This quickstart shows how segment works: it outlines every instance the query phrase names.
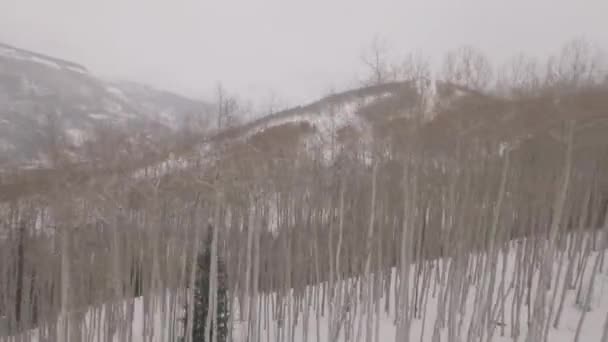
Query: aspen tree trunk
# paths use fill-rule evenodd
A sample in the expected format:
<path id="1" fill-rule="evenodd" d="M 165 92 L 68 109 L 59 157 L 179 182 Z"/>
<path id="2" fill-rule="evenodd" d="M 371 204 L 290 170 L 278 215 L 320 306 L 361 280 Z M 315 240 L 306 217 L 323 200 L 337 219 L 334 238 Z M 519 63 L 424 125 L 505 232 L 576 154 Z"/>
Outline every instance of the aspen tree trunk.
<path id="1" fill-rule="evenodd" d="M 342 282 L 346 281 L 342 277 L 343 273 L 341 271 L 340 264 L 344 230 L 344 205 L 345 185 L 343 181 L 340 186 L 339 215 L 338 229 L 339 228 L 337 245 L 335 253 L 335 270 L 334 272 L 338 274 L 338 279 L 342 279 Z M 345 310 L 349 310 L 345 304 L 336 314 L 338 318 L 338 321 L 332 322 L 329 330 L 330 334 L 328 335 L 334 342 L 338 337 L 340 328 L 343 324 L 342 322 L 346 313 Z M 342 290 L 338 295 L 339 297 L 334 299 L 330 308 L 343 303 Z M 333 318 L 332 313 L 330 310 L 330 318 Z M 335 285 L 331 285 L 333 290 Z"/>
<path id="2" fill-rule="evenodd" d="M 575 125 L 573 121 L 568 123 L 567 134 L 567 147 L 564 162 L 564 169 L 558 194 L 555 200 L 549 235 L 547 242 L 547 248 L 543 268 L 541 272 L 541 278 L 544 277 L 546 289 L 537 295 L 547 296 L 551 281 L 553 272 L 553 261 L 556 255 L 558 233 L 562 222 L 563 214 L 570 182 L 572 166 L 572 160 L 574 131 Z M 543 341 L 547 342 L 550 323 L 553 310 L 553 300 L 547 318 L 546 326 L 543 330 Z M 561 275 L 561 262 L 558 271 L 558 276 Z M 542 280 L 539 284 L 540 291 Z M 558 288 L 554 289 L 555 294 Z M 557 282 L 560 282 L 558 277 Z"/>
<path id="3" fill-rule="evenodd" d="M 208 303 L 205 331 L 206 340 L 208 341 L 217 342 L 217 284 L 218 280 L 217 263 L 217 248 L 218 232 L 220 228 L 220 213 L 221 211 L 219 199 L 220 194 L 216 194 L 215 212 L 212 229 L 212 235 L 210 265 Z M 214 333 L 211 336 L 210 333 Z"/>
<path id="4" fill-rule="evenodd" d="M 373 244 L 375 219 L 376 201 L 376 187 L 378 167 L 378 162 L 375 160 L 372 172 L 372 191 L 370 217 L 367 236 L 366 247 L 367 260 L 366 261 L 364 275 L 366 279 L 368 290 L 366 296 L 366 316 L 367 320 L 366 327 L 366 342 L 371 342 L 372 324 L 372 316 L 373 290 L 374 276 L 371 272 L 371 264 Z"/>
<path id="5" fill-rule="evenodd" d="M 562 291 L 555 318 L 552 326 L 556 329 L 558 328 L 562 313 L 565 300 L 569 285 L 569 279 L 572 273 L 573 263 L 573 257 L 569 256 L 567 265 L 566 274 L 564 278 L 562 287 Z M 579 218 L 578 227 L 581 231 L 584 227 L 586 219 L 589 206 L 591 193 L 590 188 L 586 193 L 581 212 Z M 556 298 L 555 298 L 560 287 L 557 285 L 556 286 L 553 297 L 552 304 L 552 308 L 555 304 Z M 560 273 L 558 270 L 557 282 L 556 284 L 559 284 L 560 278 Z M 567 251 L 564 251 L 559 259 L 563 258 Z M 545 338 L 548 338 L 548 332 L 545 333 Z M 562 263 L 560 259 L 560 272 Z M 571 245 L 575 242 L 571 242 L 570 245 Z"/>
<path id="6" fill-rule="evenodd" d="M 595 279 L 599 269 L 600 262 L 604 255 L 603 253 L 599 253 L 595 260 L 590 279 L 587 291 L 587 296 L 586 296 L 584 305 L 582 308 L 582 313 L 578 322 L 575 334 L 574 342 L 579 342 L 582 329 L 587 314 L 590 309 Z"/>
<path id="7" fill-rule="evenodd" d="M 258 310 L 259 284 L 260 264 L 260 248 L 261 224 L 261 220 L 264 216 L 258 215 L 258 219 L 254 221 L 254 225 L 253 227 L 255 234 L 254 248 L 253 273 L 253 290 L 252 299 L 253 297 L 252 315 L 250 318 L 254 323 L 254 329 L 253 333 L 254 338 L 253 342 L 259 342 L 259 331 L 257 323 L 259 319 L 257 314 Z"/>
<path id="8" fill-rule="evenodd" d="M 603 234 L 600 249 L 596 258 L 590 279 L 584 304 L 582 308 L 582 313 L 577 325 L 575 336 L 575 342 L 579 341 L 583 325 L 587 314 L 590 309 L 590 305 L 592 300 L 593 294 L 593 290 L 596 276 L 598 272 L 601 272 L 600 264 L 605 255 L 604 249 L 608 246 L 608 215 L 606 215 L 605 218 L 602 231 Z M 608 324 L 605 324 L 602 340 L 606 339 L 606 328 Z M 608 317 L 607 320 L 608 323 Z"/>
<path id="9" fill-rule="evenodd" d="M 69 307 L 70 285 L 70 265 L 68 227 L 66 226 L 60 230 L 61 248 L 61 300 L 60 311 L 57 324 L 58 328 L 56 337 L 58 341 L 68 341 L 69 317 Z"/>
<path id="10" fill-rule="evenodd" d="M 328 301 L 328 325 L 327 336 L 332 338 L 333 334 L 333 326 L 335 325 L 334 310 L 334 306 L 336 305 L 336 301 L 334 297 L 335 289 L 335 262 L 334 258 L 335 256 L 333 239 L 334 235 L 335 224 L 334 219 L 335 212 L 332 199 L 330 204 L 330 208 L 329 210 L 330 214 L 329 221 L 329 240 L 328 245 L 329 267 L 329 278 L 327 282 L 328 286 L 328 295 L 327 293 Z"/>
<path id="11" fill-rule="evenodd" d="M 411 313 L 409 296 L 410 286 L 411 254 L 413 238 L 413 229 L 414 197 L 417 192 L 416 183 L 416 179 L 410 180 L 409 166 L 406 161 L 403 168 L 404 175 L 403 180 L 403 214 L 401 238 L 400 263 L 400 269 L 399 282 L 400 286 L 398 306 L 396 309 L 396 313 L 399 323 L 397 329 L 396 340 L 405 342 L 409 341 L 410 335 Z M 410 190 L 409 184 L 413 185 Z"/>
<path id="12" fill-rule="evenodd" d="M 374 296 L 375 310 L 375 329 L 374 342 L 380 342 L 380 323 L 381 309 L 382 283 L 381 283 L 383 278 L 382 275 L 382 247 L 381 240 L 382 242 L 381 235 L 378 241 L 379 245 L 377 249 L 378 253 L 378 258 L 376 274 L 376 281 L 374 282 L 375 298 Z"/>
<path id="13" fill-rule="evenodd" d="M 197 203 L 193 206 L 191 216 L 191 224 L 194 232 L 193 241 L 193 245 L 191 253 L 191 264 L 189 282 L 187 304 L 188 302 L 188 311 L 187 315 L 188 319 L 186 323 L 185 336 L 185 342 L 192 342 L 194 307 L 194 296 L 196 285 L 198 262 L 198 255 L 200 247 L 200 229 L 199 225 L 201 222 L 198 211 L 201 209 L 198 206 L 198 199 Z"/>
<path id="14" fill-rule="evenodd" d="M 247 227 L 247 232 L 246 261 L 246 265 L 244 297 L 244 302 L 245 306 L 242 314 L 245 315 L 244 319 L 249 321 L 250 308 L 251 296 L 250 285 L 252 281 L 251 277 L 252 277 L 253 242 L 254 234 L 254 226 L 257 219 L 257 214 L 253 205 L 253 199 L 249 208 Z"/>
<path id="15" fill-rule="evenodd" d="M 510 153 L 508 150 L 504 157 L 503 165 L 498 196 L 496 204 L 494 208 L 490 233 L 489 234 L 489 246 L 487 254 L 484 282 L 482 289 L 485 289 L 486 283 L 489 275 L 488 293 L 484 309 L 481 313 L 482 315 L 486 315 L 487 325 L 486 329 L 488 334 L 487 338 L 489 342 L 492 337 L 491 333 L 494 325 L 492 321 L 491 312 L 494 291 L 497 260 L 498 255 L 495 252 L 496 237 L 506 190 L 506 186 L 510 164 Z"/>
<path id="16" fill-rule="evenodd" d="M 600 342 L 608 342 L 608 314 L 607 312 L 606 317 L 604 323 L 603 329 L 602 336 L 600 340 Z"/>

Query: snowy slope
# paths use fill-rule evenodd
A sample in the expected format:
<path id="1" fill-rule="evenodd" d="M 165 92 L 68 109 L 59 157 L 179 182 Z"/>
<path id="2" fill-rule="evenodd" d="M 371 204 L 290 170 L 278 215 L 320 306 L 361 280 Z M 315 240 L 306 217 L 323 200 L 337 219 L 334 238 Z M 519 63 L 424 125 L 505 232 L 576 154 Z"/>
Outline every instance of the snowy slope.
<path id="1" fill-rule="evenodd" d="M 289 316 L 283 321 L 278 321 L 271 315 L 260 317 L 264 323 L 259 333 L 260 341 L 321 342 L 366 341 L 369 332 L 372 341 L 386 342 L 399 340 L 396 327 L 397 317 L 394 297 L 389 298 L 390 308 L 387 313 L 384 305 L 387 298 L 383 296 L 376 300 L 371 313 L 371 332 L 366 330 L 368 314 L 360 301 L 358 312 L 348 312 L 339 320 L 340 330 L 338 339 L 328 338 L 331 327 L 326 307 L 324 314 L 315 309 L 314 295 L 322 292 L 321 286 L 309 287 L 307 295 L 313 298 L 312 302 L 296 310 L 298 318 L 294 325 L 292 320 L 296 315 Z M 608 266 L 595 273 L 589 309 L 584 310 L 584 304 L 577 303 L 576 299 L 578 288 L 567 289 L 564 307 L 558 328 L 549 327 L 548 342 L 573 342 L 582 315 L 587 311 L 578 341 L 600 341 L 606 328 L 605 323 L 608 318 Z M 423 342 L 450 341 L 448 333 L 449 322 L 442 327 L 437 325 L 442 316 L 446 317 L 449 306 L 442 306 L 439 297 L 439 286 L 435 287 L 436 273 L 432 273 L 427 290 L 431 292 L 418 317 L 414 317 L 411 324 L 410 340 Z M 512 310 L 513 288 L 507 288 L 504 316 L 496 309 L 496 323 L 489 339 L 486 333 L 482 340 L 492 342 L 505 342 L 518 340 L 512 334 L 513 320 L 519 318 L 521 325 L 519 340 L 526 340 L 528 329 L 527 307 L 522 308 L 520 317 L 516 317 Z M 468 290 L 468 297 L 465 304 L 456 303 L 455 329 L 460 332 L 458 341 L 470 341 L 473 335 L 469 335 L 469 329 L 477 320 L 473 318 L 476 311 L 483 302 L 476 304 L 477 286 L 471 286 Z M 350 280 L 336 286 L 345 289 L 351 309 L 359 291 L 367 294 L 367 287 L 361 287 L 361 282 Z M 587 269 L 581 288 L 584 302 L 590 288 L 593 267 L 600 253 L 593 253 L 588 260 Z M 508 254 L 506 270 L 506 284 L 512 284 L 514 278 L 515 250 Z M 242 321 L 236 327 L 236 341 L 248 341 L 248 321 Z M 502 262 L 496 269 L 496 294 L 499 289 L 503 267 Z M 391 294 L 395 293 L 397 274 L 393 268 L 391 288 Z M 558 284 L 561 291 L 566 271 L 562 270 Z M 450 261 L 445 259 L 435 264 L 442 268 L 447 267 Z M 286 300 L 286 306 L 295 303 L 294 297 Z M 413 276 L 411 273 L 409 289 L 414 289 Z M 549 315 L 549 305 L 544 305 L 544 314 Z M 553 290 L 549 290 L 546 297 L 550 300 L 553 295 Z M 555 262 L 554 271 L 558 271 L 559 265 Z M 552 315 L 551 323 L 556 316 L 556 309 Z M 538 316 L 540 312 L 533 312 L 533 316 Z M 493 300 L 499 302 L 497 294 Z M 346 330 L 350 337 L 345 339 Z M 538 299 L 534 294 L 533 301 Z M 533 336 L 531 341 L 537 341 Z M 536 277 L 534 283 L 539 281 Z M 308 324 L 303 323 L 308 320 Z"/>
<path id="2" fill-rule="evenodd" d="M 405 81 L 353 89 L 322 98 L 317 101 L 285 110 L 211 134 L 184 153 L 176 153 L 161 161 L 147 166 L 145 170 L 139 170 L 134 173 L 139 177 L 145 174 L 159 175 L 181 170 L 188 167 L 190 158 L 205 162 L 218 158 L 229 158 L 233 155 L 229 149 L 244 146 L 264 158 L 271 159 L 304 151 L 329 163 L 341 151 L 355 144 L 357 149 L 365 151 L 369 149 L 376 138 L 384 139 L 387 134 L 377 127 L 391 126 L 394 121 L 405 123 L 414 116 L 421 115 L 421 109 L 415 106 L 420 103 L 419 90 L 411 82 Z M 431 120 L 437 116 L 437 112 L 449 107 L 468 94 L 466 89 L 435 80 L 424 92 L 424 120 Z M 403 135 L 397 127 L 396 134 Z M 220 145 L 222 153 L 217 154 Z"/>
<path id="3" fill-rule="evenodd" d="M 87 70 L 83 66 L 67 61 L 25 50 L 14 47 L 6 44 L 0 43 L 0 56 L 3 57 L 16 60 L 44 65 L 51 68 L 67 70 L 79 73 L 87 73 Z"/>
<path id="4" fill-rule="evenodd" d="M 74 162 L 79 162 L 85 153 L 82 149 L 86 142 L 96 140 L 103 130 L 109 129 L 133 137 L 138 134 L 150 141 L 158 140 L 166 135 L 172 135 L 190 117 L 201 112 L 208 107 L 205 103 L 140 85 L 137 92 L 130 90 L 136 86 L 128 86 L 120 82 L 110 83 L 97 77 L 78 64 L 28 51 L 0 43 L 0 168 L 17 167 L 47 167 L 50 141 L 55 138 L 61 144 L 66 156 Z"/>
<path id="5" fill-rule="evenodd" d="M 340 130 L 350 129 L 358 142 L 368 146 L 373 138 L 371 124 L 362 114 L 363 110 L 376 102 L 393 97 L 403 89 L 404 83 L 396 83 L 366 88 L 356 89 L 326 97 L 309 104 L 292 108 L 211 134 L 182 154 L 176 153 L 158 163 L 149 166 L 144 170 L 137 170 L 134 176 L 139 177 L 152 171 L 154 176 L 180 170 L 189 166 L 189 160 L 193 157 L 199 161 L 208 162 L 218 157 L 218 146 L 229 149 L 233 147 L 246 145 L 270 158 L 278 150 L 287 150 L 294 147 L 316 154 L 320 151 L 327 161 L 333 148 L 339 149 L 346 143 L 339 139 Z M 219 154 L 219 158 L 230 158 L 231 153 L 224 151 Z M 296 145 L 286 142 L 285 138 Z"/>
<path id="6" fill-rule="evenodd" d="M 307 300 L 297 301 L 293 293 L 284 297 L 260 296 L 259 301 L 284 306 L 286 310 L 280 320 L 271 312 L 260 309 L 258 319 L 261 324 L 249 324 L 245 316 L 238 313 L 238 304 L 233 312 L 236 321 L 233 332 L 234 342 L 257 341 L 253 335 L 259 336 L 259 341 L 321 342 L 362 341 L 386 342 L 398 341 L 396 325 L 398 321 L 395 294 L 400 283 L 397 270 L 392 269 L 388 312 L 385 308 L 386 296 L 378 297 L 371 306 L 372 311 L 369 317 L 363 297 L 358 297 L 356 293 L 368 294 L 367 282 L 363 279 L 348 279 L 335 284 L 339 294 L 333 306 L 333 330 L 330 326 L 329 311 L 330 304 L 321 312 L 318 297 L 326 293 L 321 285 L 309 286 L 302 298 Z M 179 335 L 182 328 L 178 322 L 182 313 L 169 310 L 171 302 L 184 297 L 165 295 L 165 303 L 160 299 L 164 296 L 147 297 L 145 301 L 141 298 L 120 305 L 110 304 L 90 309 L 84 316 L 83 336 L 89 336 L 83 341 L 92 342 L 105 341 L 106 330 L 98 323 L 105 322 L 105 312 L 113 307 L 119 319 L 112 341 L 153 342 L 175 341 L 175 334 Z M 604 265 L 595 272 L 596 260 L 604 253 L 592 252 L 584 267 L 584 275 L 579 285 L 566 290 L 564 307 L 558 327 L 549 326 L 548 342 L 573 342 L 582 314 L 586 315 L 583 321 L 579 341 L 602 342 L 608 310 L 608 266 Z M 471 329 L 478 320 L 474 318 L 477 311 L 486 304 L 484 296 L 476 297 L 482 277 L 476 280 L 473 273 L 467 275 L 473 279 L 466 292 L 467 296 L 463 303 L 452 303 L 456 307 L 442 306 L 439 295 L 445 282 L 437 281 L 439 272 L 434 271 L 428 280 L 427 291 L 428 295 L 418 313 L 411 321 L 410 340 L 423 342 L 450 341 L 448 333 L 451 326 L 459 337 L 458 341 L 470 341 L 477 335 L 470 335 Z M 516 241 L 506 253 L 506 267 L 501 260 L 493 270 L 497 280 L 492 304 L 501 303 L 500 297 L 504 299 L 504 312 L 497 305 L 494 310 L 495 323 L 489 332 L 483 327 L 479 330 L 485 333 L 482 340 L 492 342 L 527 340 L 528 319 L 534 324 L 541 315 L 548 315 L 554 289 L 564 289 L 565 265 L 554 262 L 553 271 L 562 276 L 553 279 L 551 289 L 545 293 L 546 304 L 539 306 L 528 318 L 528 308 L 524 305 L 518 318 L 513 312 L 514 290 L 512 286 L 516 272 Z M 39 331 L 31 331 L 21 336 L 24 342 L 40 342 Z M 438 271 L 450 266 L 451 259 L 444 259 L 433 262 Z M 515 320 L 520 322 L 519 340 L 512 335 Z M 408 289 L 412 297 L 415 285 L 412 267 Z M 499 296 L 501 292 L 500 286 L 504 267 L 505 275 L 505 296 Z M 541 297 L 534 291 L 531 298 L 537 306 Z M 338 331 L 336 340 L 328 338 L 330 331 Z M 539 277 L 536 271 L 532 288 L 538 285 Z M 444 326 L 438 325 L 442 316 L 446 320 Z M 557 310 L 553 310 L 550 322 L 554 320 Z M 576 298 L 579 292 L 582 299 L 578 303 Z M 590 305 L 586 310 L 584 303 L 588 300 Z M 372 328 L 368 333 L 366 328 L 369 323 Z M 532 336 L 530 341 L 539 341 Z M 13 342 L 16 338 L 7 340 Z"/>

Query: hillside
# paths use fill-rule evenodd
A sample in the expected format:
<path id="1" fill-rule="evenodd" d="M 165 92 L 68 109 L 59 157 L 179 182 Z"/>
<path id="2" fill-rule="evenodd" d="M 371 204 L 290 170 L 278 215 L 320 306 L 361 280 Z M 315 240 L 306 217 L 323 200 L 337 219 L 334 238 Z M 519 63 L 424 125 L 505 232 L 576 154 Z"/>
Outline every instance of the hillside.
<path id="1" fill-rule="evenodd" d="M 563 141 L 563 123 L 571 118 L 577 121 L 577 149 L 606 147 L 608 123 L 605 110 L 608 106 L 607 88 L 588 89 L 574 93 L 549 93 L 515 100 L 482 93 L 446 82 L 436 81 L 423 94 L 410 82 L 398 82 L 360 88 L 330 95 L 309 104 L 298 106 L 233 127 L 203 135 L 169 137 L 163 141 L 157 140 L 148 146 L 134 145 L 130 153 L 120 154 L 114 149 L 100 153 L 100 162 L 92 163 L 88 161 L 63 163 L 59 168 L 44 166 L 16 172 L 4 172 L 0 181 L 0 199 L 4 200 L 47 191 L 50 183 L 63 182 L 82 184 L 90 178 L 115 174 L 136 176 L 170 174 L 199 165 L 213 166 L 213 160 L 232 165 L 258 161 L 289 159 L 303 153 L 312 158 L 319 157 L 327 162 L 348 151 L 372 151 L 380 143 L 399 148 L 391 153 L 401 154 L 413 140 L 416 145 L 423 145 L 442 159 L 452 155 L 457 144 L 483 142 L 492 146 L 485 152 L 495 154 L 506 148 L 517 148 L 521 143 L 536 144 L 543 140 L 547 144 Z M 111 95 L 125 103 L 128 98 L 141 115 L 139 123 L 163 122 L 161 131 L 180 129 L 173 118 L 181 113 L 186 116 L 198 107 L 198 103 L 174 94 L 127 82 L 119 82 L 106 87 Z M 139 144 L 148 140 L 146 135 L 139 135 L 134 141 Z M 106 139 L 108 146 L 121 146 L 117 140 Z M 161 110 L 157 117 L 152 113 L 155 108 Z M 164 116 L 165 121 L 153 119 Z M 103 143 L 92 146 L 104 147 Z"/>
<path id="2" fill-rule="evenodd" d="M 235 157 L 241 152 L 250 155 L 250 148 L 269 157 L 294 153 L 298 150 L 306 151 L 311 155 L 321 153 L 327 161 L 331 159 L 332 153 L 353 145 L 370 146 L 377 135 L 382 135 L 387 126 L 409 121 L 417 116 L 415 107 L 419 104 L 418 95 L 409 81 L 360 88 L 330 95 L 309 104 L 288 109 L 233 127 L 204 135 L 182 136 L 166 139 L 161 144 L 158 140 L 149 147 L 138 145 L 133 146 L 131 153 L 123 155 L 114 149 L 106 151 L 87 150 L 99 153 L 82 159 L 65 161 L 56 167 L 44 164 L 30 170 L 6 171 L 0 181 L 0 200 L 6 200 L 34 192 L 46 192 L 49 184 L 66 181 L 82 182 L 94 176 L 109 175 L 116 173 L 138 175 L 183 168 L 193 164 L 194 160 L 209 160 Z M 166 92 L 152 92 L 150 88 L 131 83 L 121 82 L 108 87 L 110 97 L 127 104 L 126 99 L 135 99 L 131 108 L 147 114 L 135 117 L 143 123 L 158 122 L 150 119 L 150 114 L 154 108 L 162 110 L 160 115 L 170 119 L 178 113 L 188 113 L 198 107 L 197 103 Z M 439 110 L 467 92 L 447 84 L 438 86 L 443 90 L 433 99 L 433 107 Z M 112 146 L 126 146 L 110 138 L 91 146 L 102 148 Z M 162 127 L 172 127 L 176 131 L 180 126 L 167 121 Z M 90 162 L 98 154 L 103 162 Z M 141 144 L 141 136 L 137 136 L 133 143 Z M 111 117 L 105 115 L 103 122 L 109 122 Z M 169 106 L 179 101 L 180 106 Z M 117 133 L 105 131 L 113 136 Z M 93 119 L 101 119 L 95 114 Z M 35 145 L 40 148 L 48 145 Z"/>
<path id="3" fill-rule="evenodd" d="M 439 80 L 422 90 L 410 82 L 398 82 L 355 89 L 207 135 L 191 134 L 152 143 L 148 150 L 137 136 L 131 145 L 112 136 L 90 145 L 95 161 L 54 158 L 54 165 L 3 174 L 0 186 L 0 259 L 0 274 L 8 275 L 0 301 L 0 320 L 5 321 L 7 336 L 26 332 L 26 340 L 47 339 L 95 342 L 91 334 L 125 340 L 143 335 L 147 340 L 177 338 L 183 329 L 182 308 L 190 302 L 197 275 L 195 263 L 202 249 L 225 268 L 225 276 L 210 266 L 208 293 L 214 292 L 218 283 L 229 292 L 235 314 L 230 324 L 235 338 L 246 335 L 249 340 L 311 341 L 313 334 L 332 340 L 403 341 L 408 336 L 424 341 L 441 339 L 478 341 L 519 340 L 540 341 L 589 335 L 581 330 L 602 319 L 606 306 L 593 307 L 604 281 L 604 252 L 608 242 L 608 148 L 608 89 L 602 86 L 561 89 L 548 88 L 519 98 L 485 93 Z M 151 101 L 137 88 L 110 91 L 116 98 L 138 96 L 145 105 L 160 106 L 164 101 Z M 601 329 L 593 329 L 593 339 Z"/>
<path id="4" fill-rule="evenodd" d="M 0 43 L 0 168 L 44 168 L 60 161 L 74 163 L 84 161 L 92 151 L 86 147 L 91 143 L 109 138 L 114 139 L 120 137 L 125 140 L 151 146 L 172 136 L 187 122 L 194 126 L 193 117 L 200 117 L 210 108 L 207 104 L 167 92 L 126 82 L 108 82 L 97 77 L 80 65 Z"/>

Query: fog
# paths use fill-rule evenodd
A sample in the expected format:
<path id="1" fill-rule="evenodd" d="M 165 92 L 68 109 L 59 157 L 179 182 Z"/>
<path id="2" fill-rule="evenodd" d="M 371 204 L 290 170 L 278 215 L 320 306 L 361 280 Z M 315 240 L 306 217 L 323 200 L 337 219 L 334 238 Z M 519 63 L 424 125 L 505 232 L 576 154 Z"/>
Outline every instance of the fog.
<path id="1" fill-rule="evenodd" d="M 333 88 L 342 89 L 356 82 L 359 71 L 361 50 L 376 34 L 387 40 L 395 56 L 410 51 L 423 51 L 436 63 L 445 51 L 463 44 L 471 44 L 484 51 L 496 64 L 519 51 L 538 56 L 545 56 L 556 50 L 565 40 L 582 36 L 603 46 L 608 46 L 608 22 L 604 19 L 608 9 L 608 2 L 604 0 L 588 0 L 583 3 L 566 0 L 526 0 L 496 1 L 480 0 L 344 1 L 310 0 L 304 1 L 258 0 L 254 1 L 154 0 L 113 0 L 93 1 L 71 0 L 1 0 L 0 5 L 0 41 L 81 63 L 100 76 L 138 81 L 199 98 L 208 98 L 215 83 L 220 80 L 229 89 L 246 98 L 261 102 L 273 96 L 291 104 L 315 98 Z"/>
<path id="2" fill-rule="evenodd" d="M 0 341 L 123 342 L 249 342 L 534 341 L 553 342 L 608 341 L 607 253 L 608 243 L 608 57 L 608 35 L 608 0 L 380 0 L 363 2 L 359 0 L 0 0 L 0 42 L 79 63 L 91 70 L 92 76 L 73 65 L 0 44 Z M 123 79 L 147 84 L 211 102 L 205 103 L 115 80 Z"/>

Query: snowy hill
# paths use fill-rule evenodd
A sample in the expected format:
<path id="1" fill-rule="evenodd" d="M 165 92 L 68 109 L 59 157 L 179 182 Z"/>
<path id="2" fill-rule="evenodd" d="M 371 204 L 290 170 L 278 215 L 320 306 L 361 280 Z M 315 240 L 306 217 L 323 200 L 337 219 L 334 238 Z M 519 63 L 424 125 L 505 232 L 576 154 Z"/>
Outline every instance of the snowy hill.
<path id="1" fill-rule="evenodd" d="M 371 148 L 373 140 L 389 138 L 415 121 L 429 121 L 439 112 L 456 105 L 461 98 L 467 98 L 474 94 L 467 89 L 437 80 L 423 95 L 413 82 L 402 81 L 364 87 L 333 94 L 308 104 L 294 107 L 233 127 L 215 133 L 196 143 L 159 164 L 150 165 L 166 171 L 174 166 L 181 168 L 189 164 L 187 160 L 201 158 L 207 160 L 211 154 L 216 155 L 219 148 L 219 159 L 236 158 L 244 154 L 248 156 L 257 155 L 270 159 L 303 153 L 329 161 L 337 154 L 350 148 Z"/>
<path id="2" fill-rule="evenodd" d="M 41 167 L 50 165 L 49 146 L 60 144 L 66 158 L 73 162 L 80 161 L 85 153 L 82 147 L 89 141 L 96 140 L 103 130 L 109 129 L 133 136 L 138 134 L 151 141 L 157 140 L 163 136 L 173 134 L 190 117 L 202 114 L 209 105 L 205 103 L 148 87 L 140 86 L 124 83 L 110 83 L 98 78 L 78 64 L 24 50 L 0 43 L 0 167 Z"/>
<path id="3" fill-rule="evenodd" d="M 203 240 L 210 237 L 210 250 L 225 266 L 227 278 L 211 266 L 209 279 L 222 279 L 234 302 L 234 341 L 407 341 L 504 341 L 605 341 L 605 254 L 608 225 L 606 193 L 606 112 L 608 97 L 605 89 L 513 99 L 484 94 L 438 81 L 424 94 L 410 82 L 397 82 L 351 90 L 202 137 L 196 136 L 145 159 L 135 155 L 142 150 L 115 149 L 113 135 L 100 145 L 110 159 L 121 152 L 131 163 L 101 163 L 93 168 L 36 169 L 18 183 L 0 182 L 6 248 L 0 248 L 0 272 L 9 276 L 0 313 L 9 334 L 27 332 L 24 341 L 176 341 L 180 331 L 181 313 L 196 283 L 196 264 Z M 146 89 L 102 85 L 110 98 L 123 103 L 137 95 L 142 106 L 162 107 L 165 100 L 149 100 Z M 104 122 L 155 122 L 159 127 L 172 126 L 166 115 L 140 117 L 119 111 L 105 113 Z M 34 200 L 15 201 L 32 193 Z M 215 280 L 206 292 L 215 292 Z"/>
<path id="4" fill-rule="evenodd" d="M 378 342 L 401 341 L 481 341 L 496 342 L 519 341 L 553 341 L 557 342 L 604 341 L 608 330 L 606 311 L 608 307 L 608 276 L 604 267 L 599 267 L 605 251 L 591 252 L 581 265 L 574 266 L 576 273 L 582 272 L 581 279 L 571 286 L 565 263 L 553 261 L 551 272 L 558 273 L 547 288 L 542 279 L 544 269 L 536 262 L 528 271 L 520 247 L 527 242 L 521 241 L 505 247 L 496 260 L 496 268 L 490 271 L 496 279 L 486 288 L 486 277 L 475 274 L 492 259 L 481 255 L 467 255 L 430 261 L 424 264 L 422 274 L 417 271 L 418 265 L 412 264 L 404 278 L 404 272 L 397 269 L 388 270 L 391 274 L 340 280 L 332 288 L 326 283 L 308 287 L 302 292 L 291 291 L 251 297 L 242 296 L 254 310 L 249 315 L 238 310 L 244 304 L 234 301 L 231 342 L 257 341 L 323 342 L 362 341 Z M 74 313 L 70 323 L 79 327 L 78 335 L 88 342 L 112 341 L 155 342 L 178 341 L 183 332 L 184 303 L 179 291 L 167 291 L 164 296 L 152 295 L 88 308 L 85 312 Z M 33 329 L 13 338 L 31 342 L 43 341 L 54 337 L 52 330 Z M 109 328 L 100 323 L 113 320 L 117 322 Z M 530 283 L 521 280 L 530 271 Z M 417 281 L 424 282 L 422 288 Z"/>

